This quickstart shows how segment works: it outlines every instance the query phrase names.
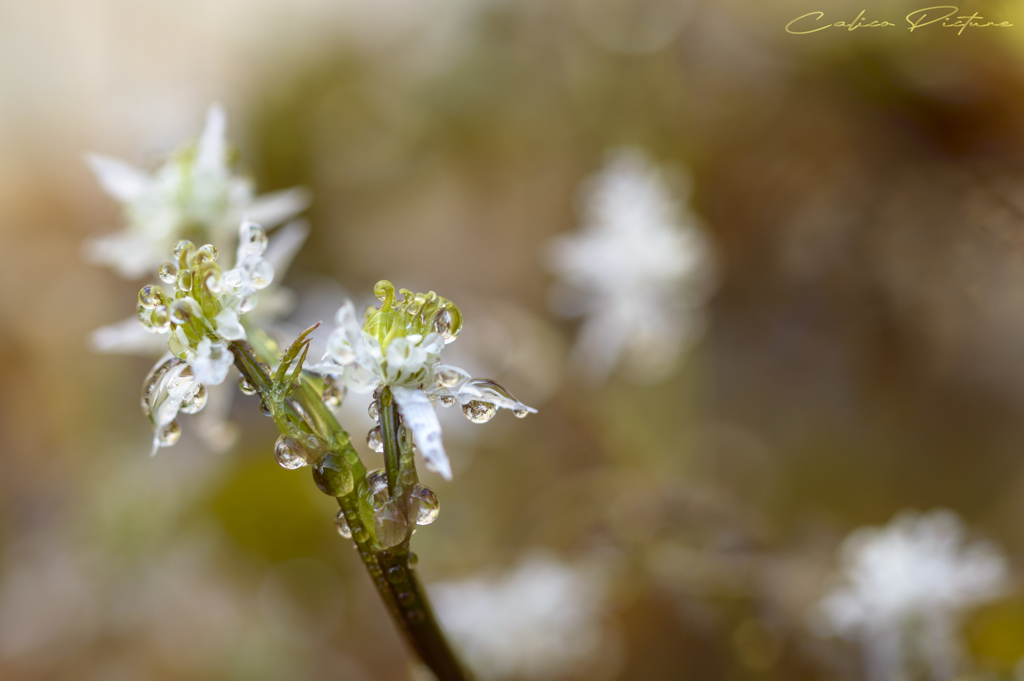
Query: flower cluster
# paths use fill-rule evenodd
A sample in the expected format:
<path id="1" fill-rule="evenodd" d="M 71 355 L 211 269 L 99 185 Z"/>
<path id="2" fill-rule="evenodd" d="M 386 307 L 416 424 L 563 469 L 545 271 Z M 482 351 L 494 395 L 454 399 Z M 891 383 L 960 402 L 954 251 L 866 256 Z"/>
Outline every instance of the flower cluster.
<path id="1" fill-rule="evenodd" d="M 361 323 L 350 300 L 336 314 L 336 327 L 329 336 L 327 352 L 321 363 L 310 367 L 314 372 L 342 378 L 346 387 L 357 393 L 369 393 L 386 386 L 391 390 L 405 425 L 411 429 L 414 441 L 428 468 L 450 480 L 451 468 L 441 440 L 441 429 L 433 404 L 438 402 L 447 407 L 460 404 L 466 417 L 474 423 L 488 422 L 500 408 L 511 409 L 520 419 L 535 410 L 516 400 L 505 388 L 488 379 L 475 379 L 462 369 L 441 363 L 440 354 L 445 345 L 455 340 L 462 328 L 462 314 L 454 303 L 434 293 L 414 293 L 406 289 L 399 290 L 402 300 L 396 300 L 394 285 L 382 280 L 373 289 L 381 308 L 368 307 Z M 371 445 L 376 448 L 374 434 L 371 430 Z"/>
<path id="2" fill-rule="evenodd" d="M 274 274 L 273 267 L 262 256 L 267 247 L 267 238 L 261 226 L 244 221 L 239 228 L 238 251 L 234 268 L 224 272 L 217 263 L 217 250 L 209 244 L 196 249 L 190 241 L 180 241 L 173 250 L 176 262 L 166 262 L 159 266 L 159 278 L 174 288 L 170 293 L 160 285 L 147 285 L 140 290 L 137 311 L 139 320 L 149 332 L 168 335 L 168 347 L 171 357 L 160 362 L 147 381 L 143 397 L 143 409 L 156 429 L 154 448 L 174 444 L 180 431 L 175 421 L 178 411 L 197 412 L 206 402 L 196 403 L 196 395 L 205 394 L 205 386 L 223 383 L 234 360 L 228 342 L 245 339 L 247 334 L 239 316 L 254 309 L 258 301 L 258 292 L 271 284 Z"/>
<path id="3" fill-rule="evenodd" d="M 574 363 L 593 381 L 603 380 L 617 364 L 623 363 L 627 379 L 642 383 L 660 380 L 671 370 L 682 347 L 697 337 L 703 325 L 701 306 L 713 289 L 713 265 L 710 245 L 694 218 L 672 194 L 662 172 L 637 149 L 614 151 L 605 168 L 582 187 L 583 225 L 578 233 L 559 237 L 550 245 L 550 267 L 558 279 L 552 300 L 562 315 L 584 317 L 574 353 Z"/>
<path id="4" fill-rule="evenodd" d="M 960 650 L 955 634 L 961 613 L 1000 594 L 1006 584 L 1008 568 L 1005 557 L 994 545 L 980 541 L 965 543 L 965 527 L 953 512 L 938 510 L 926 514 L 902 513 L 885 528 L 861 528 L 848 537 L 842 547 L 843 576 L 841 582 L 820 602 L 819 616 L 828 631 L 862 643 L 870 678 L 882 681 L 924 674 L 936 679 L 954 678 Z"/>
<path id="5" fill-rule="evenodd" d="M 122 161 L 92 154 L 87 160 L 105 191 L 121 203 L 127 225 L 123 231 L 103 236 L 86 243 L 86 253 L 94 263 L 112 267 L 125 277 L 136 278 L 144 275 L 160 264 L 177 241 L 184 239 L 211 244 L 222 250 L 230 248 L 238 222 L 247 216 L 269 228 L 282 224 L 305 209 L 309 202 L 305 190 L 294 188 L 256 197 L 251 179 L 233 173 L 231 155 L 226 139 L 226 117 L 221 107 L 214 105 L 208 111 L 205 128 L 198 142 L 185 148 L 160 168 L 152 176 Z"/>

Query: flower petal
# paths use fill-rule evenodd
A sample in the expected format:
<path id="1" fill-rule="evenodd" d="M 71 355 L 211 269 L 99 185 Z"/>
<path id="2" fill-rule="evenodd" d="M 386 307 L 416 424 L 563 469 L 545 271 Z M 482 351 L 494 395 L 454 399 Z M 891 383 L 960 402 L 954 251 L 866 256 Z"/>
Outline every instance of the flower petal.
<path id="1" fill-rule="evenodd" d="M 247 209 L 249 219 L 268 228 L 272 228 L 294 217 L 306 209 L 311 204 L 311 194 L 303 187 L 294 187 L 258 196 L 254 199 Z"/>
<path id="2" fill-rule="evenodd" d="M 122 161 L 97 154 L 90 154 L 85 157 L 88 164 L 103 188 L 109 195 L 122 202 L 129 203 L 137 199 L 148 190 L 152 183 L 151 178 L 144 172 Z"/>
<path id="3" fill-rule="evenodd" d="M 422 390 L 398 387 L 392 387 L 392 393 L 407 427 L 411 428 L 416 443 L 428 468 L 437 472 L 446 480 L 451 480 L 452 475 L 449 461 L 442 443 L 440 424 L 433 406 L 426 394 Z"/>
<path id="4" fill-rule="evenodd" d="M 226 154 L 226 113 L 221 105 L 214 103 L 208 108 L 205 126 L 199 142 L 196 164 L 196 170 L 198 174 L 211 174 L 218 175 L 224 173 Z"/>

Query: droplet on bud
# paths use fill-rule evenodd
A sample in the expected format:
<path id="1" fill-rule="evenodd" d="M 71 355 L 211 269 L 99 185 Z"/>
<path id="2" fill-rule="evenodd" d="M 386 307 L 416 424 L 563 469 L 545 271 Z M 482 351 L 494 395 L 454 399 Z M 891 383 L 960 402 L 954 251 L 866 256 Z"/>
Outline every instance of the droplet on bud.
<path id="1" fill-rule="evenodd" d="M 350 493 L 354 487 L 354 479 L 351 469 L 341 456 L 334 452 L 328 452 L 312 467 L 314 480 L 319 489 L 327 495 L 337 497 L 344 496 Z"/>
<path id="2" fill-rule="evenodd" d="M 199 384 L 198 389 L 183 400 L 180 406 L 180 411 L 187 414 L 193 414 L 199 412 L 206 406 L 208 399 L 208 392 L 205 385 Z"/>
<path id="3" fill-rule="evenodd" d="M 251 395 L 256 394 L 257 390 L 253 384 L 249 382 L 246 376 L 242 374 L 239 379 L 239 388 L 242 393 L 246 395 Z"/>
<path id="4" fill-rule="evenodd" d="M 457 401 L 456 396 L 449 394 L 444 394 L 439 396 L 439 400 L 443 407 L 450 407 L 455 405 Z"/>
<path id="5" fill-rule="evenodd" d="M 169 330 L 170 324 L 170 317 L 168 308 L 162 305 L 158 305 L 152 312 L 150 315 L 150 320 L 152 324 L 151 329 L 156 332 L 163 332 Z"/>
<path id="6" fill-rule="evenodd" d="M 286 469 L 291 470 L 298 469 L 308 464 L 305 457 L 306 452 L 300 443 L 296 440 L 282 434 L 277 440 L 275 444 L 274 456 L 277 463 Z"/>
<path id="7" fill-rule="evenodd" d="M 379 422 L 379 411 L 378 406 L 376 398 L 369 403 L 368 408 L 368 414 L 373 421 Z"/>
<path id="8" fill-rule="evenodd" d="M 271 417 L 272 413 L 271 409 L 265 400 L 261 400 L 260 407 L 261 412 L 266 416 Z"/>
<path id="9" fill-rule="evenodd" d="M 525 409 L 514 409 L 513 412 L 514 416 L 521 419 L 526 417 L 529 413 L 529 411 Z"/>
<path id="10" fill-rule="evenodd" d="M 201 247 L 200 247 L 195 256 L 195 262 L 201 263 L 207 261 L 212 262 L 216 261 L 218 254 L 217 250 L 212 244 L 207 244 Z"/>
<path id="11" fill-rule="evenodd" d="M 175 246 L 173 250 L 173 254 L 175 258 L 179 258 L 185 253 L 194 249 L 194 244 L 187 240 L 180 240 Z"/>
<path id="12" fill-rule="evenodd" d="M 201 310 L 196 302 L 190 298 L 180 298 L 172 303 L 169 309 L 170 321 L 175 324 L 181 325 L 189 323 L 194 316 L 201 316 Z"/>
<path id="13" fill-rule="evenodd" d="M 169 447 L 173 445 L 179 440 L 181 433 L 180 426 L 176 420 L 164 425 L 157 433 L 157 441 L 161 447 Z"/>
<path id="14" fill-rule="evenodd" d="M 177 288 L 182 291 L 191 291 L 193 282 L 191 270 L 183 269 L 177 273 L 176 282 Z"/>
<path id="15" fill-rule="evenodd" d="M 374 451 L 378 453 L 383 453 L 384 449 L 384 445 L 381 426 L 377 425 L 368 432 L 367 441 L 367 445 Z"/>
<path id="16" fill-rule="evenodd" d="M 439 513 L 439 500 L 436 494 L 429 488 L 417 482 L 413 487 L 410 497 L 411 509 L 416 524 L 421 526 L 431 524 L 437 517 Z"/>
<path id="17" fill-rule="evenodd" d="M 148 285 L 141 288 L 139 295 L 139 304 L 146 309 L 152 309 L 160 304 L 160 293 L 162 293 L 157 286 Z"/>
<path id="18" fill-rule="evenodd" d="M 210 294 L 215 295 L 220 294 L 222 289 L 220 280 L 215 273 L 211 273 L 206 278 L 204 282 L 204 286 Z"/>
<path id="19" fill-rule="evenodd" d="M 171 284 L 175 283 L 178 269 L 172 262 L 165 262 L 158 267 L 158 276 L 164 283 Z"/>
<path id="20" fill-rule="evenodd" d="M 495 404 L 478 400 L 472 400 L 462 406 L 463 412 L 467 419 L 474 423 L 485 423 L 492 419 L 497 412 L 497 408 Z"/>
<path id="21" fill-rule="evenodd" d="M 339 510 L 335 519 L 335 523 L 338 533 L 343 537 L 347 539 L 352 538 L 352 531 L 344 514 L 344 510 Z"/>

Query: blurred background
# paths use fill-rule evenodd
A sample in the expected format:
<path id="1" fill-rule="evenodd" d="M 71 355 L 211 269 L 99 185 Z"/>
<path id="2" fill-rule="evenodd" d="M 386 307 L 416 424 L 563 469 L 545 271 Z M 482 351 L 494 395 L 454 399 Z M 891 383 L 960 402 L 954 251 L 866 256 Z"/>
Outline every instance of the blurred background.
<path id="1" fill-rule="evenodd" d="M 341 679 L 356 681 L 420 678 L 350 544 L 336 536 L 333 500 L 272 459 L 275 430 L 253 397 L 235 396 L 230 415 L 241 433 L 232 449 L 211 453 L 188 425 L 178 446 L 147 457 L 152 434 L 138 407 L 140 386 L 154 358 L 95 353 L 90 332 L 131 315 L 140 285 L 84 262 L 83 241 L 121 228 L 120 210 L 99 188 L 82 157 L 94 150 L 151 170 L 200 132 L 210 102 L 223 103 L 240 163 L 264 192 L 302 184 L 312 192 L 310 237 L 283 282 L 299 295 L 292 322 L 328 321 L 345 294 L 365 303 L 378 278 L 458 301 L 468 321 L 448 361 L 500 381 L 540 413 L 520 422 L 504 412 L 484 428 L 454 417 L 442 419 L 455 480 L 423 475 L 442 501 L 440 517 L 413 538 L 422 579 L 456 610 L 468 583 L 508 614 L 488 625 L 491 642 L 461 642 L 485 679 L 859 679 L 865 674 L 858 642 L 819 635 L 808 616 L 836 578 L 841 540 L 856 527 L 885 524 L 903 509 L 949 508 L 1002 551 L 1011 574 L 1002 594 L 958 620 L 958 632 L 977 678 L 1011 678 L 1024 652 L 1024 593 L 1015 588 L 1024 556 L 1024 6 L 974 1 L 967 10 L 1018 24 L 1011 28 L 905 31 L 903 17 L 916 3 L 831 0 L 388 0 L 199 1 L 41 0 L 0 3 L 0 378 L 0 674 L 4 680 Z M 551 239 L 581 229 L 580 188 L 619 147 L 634 148 L 690 185 L 675 191 L 711 244 L 718 286 L 703 306 L 704 327 L 671 371 L 640 383 L 619 369 L 597 384 L 575 372 L 569 358 L 581 326 L 552 308 Z M 828 21 L 852 21 L 860 11 L 898 27 L 786 34 L 790 19 L 820 9 Z M 370 466 L 365 404 L 351 395 L 341 417 Z"/>

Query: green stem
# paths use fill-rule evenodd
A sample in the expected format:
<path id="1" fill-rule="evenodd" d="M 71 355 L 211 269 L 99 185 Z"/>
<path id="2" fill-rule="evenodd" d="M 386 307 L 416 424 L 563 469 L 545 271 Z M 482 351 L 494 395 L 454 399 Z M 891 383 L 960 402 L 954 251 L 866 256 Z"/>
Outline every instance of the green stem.
<path id="1" fill-rule="evenodd" d="M 355 486 L 351 493 L 336 498 L 352 532 L 352 537 L 363 563 L 394 621 L 415 653 L 440 681 L 469 681 L 470 677 L 456 658 L 441 629 L 425 591 L 414 570 L 415 556 L 409 550 L 409 536 L 397 546 L 382 551 L 372 524 L 364 521 L 364 513 L 367 497 L 366 469 L 352 445 L 349 437 L 320 396 L 322 389 L 310 375 L 302 373 L 289 395 L 310 418 L 317 434 L 328 442 L 328 451 L 339 453 L 352 470 Z M 398 436 L 398 413 L 389 389 L 381 391 L 378 406 L 384 443 L 390 498 L 398 502 L 408 518 L 408 496 L 416 479 L 410 447 L 403 447 Z M 261 359 L 270 361 L 273 350 L 262 346 L 258 355 L 246 341 L 234 341 L 230 345 L 238 369 L 264 400 L 271 400 L 272 376 L 260 363 Z"/>

